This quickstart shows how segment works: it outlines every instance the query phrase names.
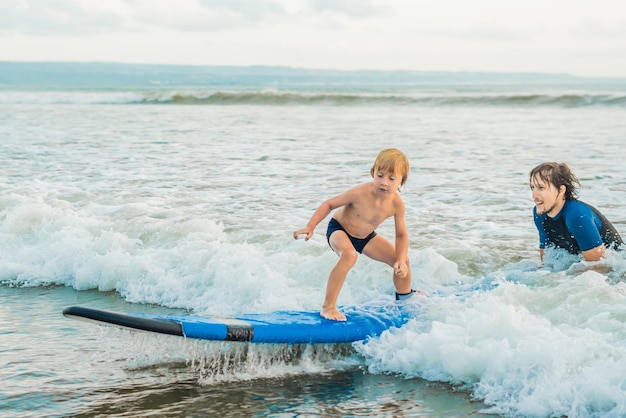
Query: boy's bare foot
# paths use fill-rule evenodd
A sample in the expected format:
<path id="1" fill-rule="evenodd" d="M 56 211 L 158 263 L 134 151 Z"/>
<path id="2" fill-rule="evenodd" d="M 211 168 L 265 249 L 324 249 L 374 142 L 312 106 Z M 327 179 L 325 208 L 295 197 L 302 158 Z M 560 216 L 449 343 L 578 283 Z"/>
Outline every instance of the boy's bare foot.
<path id="1" fill-rule="evenodd" d="M 323 308 L 320 313 L 320 315 L 324 318 L 329 320 L 342 321 L 346 321 L 346 316 L 344 315 L 335 308 L 329 308 L 327 309 Z"/>

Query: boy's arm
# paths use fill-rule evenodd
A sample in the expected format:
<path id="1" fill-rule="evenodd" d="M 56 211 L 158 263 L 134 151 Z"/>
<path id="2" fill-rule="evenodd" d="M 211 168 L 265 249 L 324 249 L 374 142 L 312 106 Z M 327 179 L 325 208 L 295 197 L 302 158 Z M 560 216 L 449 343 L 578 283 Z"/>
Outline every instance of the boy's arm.
<path id="1" fill-rule="evenodd" d="M 313 235 L 315 227 L 329 214 L 332 209 L 329 203 L 329 201 L 325 201 L 319 206 L 313 214 L 305 227 L 296 231 L 295 231 L 293 235 L 295 239 L 298 239 L 299 235 L 305 235 L 305 241 L 308 241 Z"/>
<path id="2" fill-rule="evenodd" d="M 305 235 L 305 241 L 309 240 L 313 235 L 314 230 L 319 223 L 333 210 L 350 203 L 353 189 L 325 201 L 318 207 L 311 217 L 306 226 L 306 227 L 298 230 L 293 233 L 294 238 L 297 239 L 299 235 Z"/>
<path id="3" fill-rule="evenodd" d="M 409 239 L 404 216 L 405 209 L 402 200 L 400 200 L 394 216 L 395 230 L 396 263 L 394 266 L 395 269 L 401 269 L 402 266 L 397 265 L 401 262 L 405 267 L 408 263 L 408 257 Z"/>

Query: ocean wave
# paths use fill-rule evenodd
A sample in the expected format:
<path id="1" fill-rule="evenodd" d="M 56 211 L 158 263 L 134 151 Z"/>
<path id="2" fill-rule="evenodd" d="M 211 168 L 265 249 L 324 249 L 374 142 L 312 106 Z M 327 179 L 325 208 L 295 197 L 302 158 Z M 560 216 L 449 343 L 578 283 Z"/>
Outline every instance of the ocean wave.
<path id="1" fill-rule="evenodd" d="M 323 94 L 260 92 L 216 92 L 208 95 L 200 95 L 180 93 L 173 94 L 169 97 L 149 98 L 144 98 L 142 103 L 195 104 L 206 104 L 235 105 L 239 104 L 278 105 L 328 105 L 332 106 L 385 105 L 462 106 L 540 106 L 579 107 L 599 105 L 604 106 L 626 106 L 626 95 L 615 95 L 601 94 L 597 95 L 579 94 L 550 95 L 546 94 L 476 95 L 458 95 L 438 94 L 434 95 L 338 94 Z"/>
<path id="2" fill-rule="evenodd" d="M 191 91 L 170 90 L 166 91 L 94 92 L 0 92 L 0 104 L 121 104 L 172 105 L 252 105 L 285 106 L 295 105 L 306 106 L 441 106 L 550 107 L 573 108 L 595 106 L 626 107 L 626 93 L 538 93 L 534 92 L 494 93 L 485 92 L 469 93 L 381 93 L 359 92 L 311 92 L 289 91 Z"/>

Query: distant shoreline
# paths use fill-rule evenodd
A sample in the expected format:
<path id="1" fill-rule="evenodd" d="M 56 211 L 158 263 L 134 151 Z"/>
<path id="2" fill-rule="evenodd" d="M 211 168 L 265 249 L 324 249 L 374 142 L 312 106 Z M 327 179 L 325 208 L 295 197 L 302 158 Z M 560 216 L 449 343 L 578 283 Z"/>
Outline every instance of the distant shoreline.
<path id="1" fill-rule="evenodd" d="M 441 85 L 449 84 L 480 85 L 553 85 L 626 84 L 626 78 L 606 77 L 585 77 L 562 73 L 518 73 L 439 71 L 385 70 L 338 70 L 299 68 L 280 66 L 217 66 L 150 64 L 134 64 L 99 62 L 34 62 L 0 61 L 0 86 L 37 86 L 42 85 L 71 86 L 103 86 L 113 85 L 156 86 L 240 85 L 297 86 L 331 84 L 354 85 Z"/>

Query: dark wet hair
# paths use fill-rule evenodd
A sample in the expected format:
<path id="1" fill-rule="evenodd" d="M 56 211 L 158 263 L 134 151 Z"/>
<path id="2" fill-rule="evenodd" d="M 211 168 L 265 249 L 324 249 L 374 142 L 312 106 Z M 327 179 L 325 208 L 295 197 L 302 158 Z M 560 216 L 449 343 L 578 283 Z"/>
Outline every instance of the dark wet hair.
<path id="1" fill-rule="evenodd" d="M 530 184 L 532 185 L 533 180 L 536 176 L 543 181 L 554 186 L 559 190 L 561 186 L 565 186 L 565 200 L 576 200 L 578 197 L 577 190 L 580 185 L 578 178 L 574 175 L 569 167 L 566 163 L 546 162 L 537 166 L 530 171 Z"/>

